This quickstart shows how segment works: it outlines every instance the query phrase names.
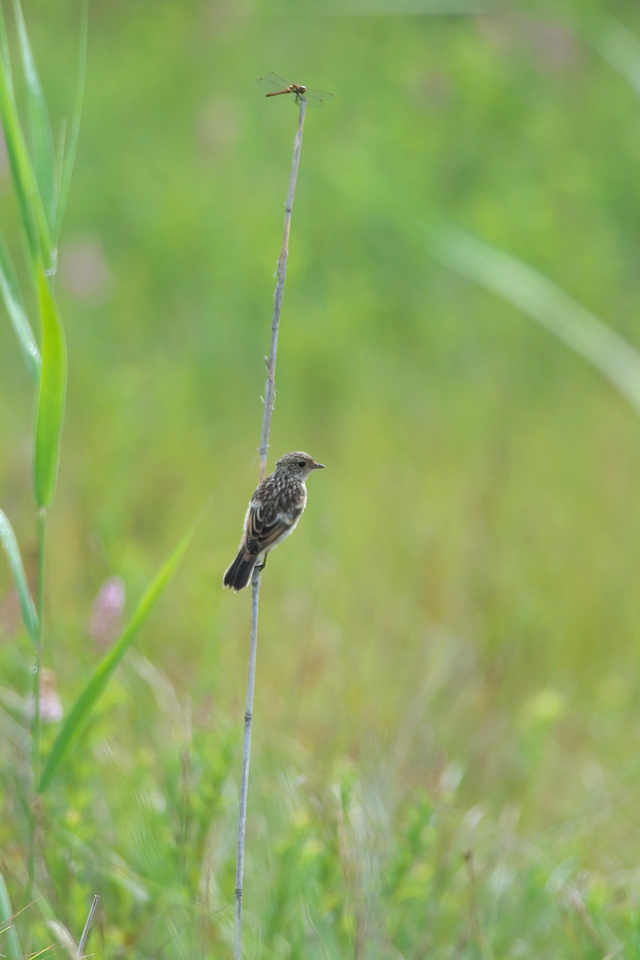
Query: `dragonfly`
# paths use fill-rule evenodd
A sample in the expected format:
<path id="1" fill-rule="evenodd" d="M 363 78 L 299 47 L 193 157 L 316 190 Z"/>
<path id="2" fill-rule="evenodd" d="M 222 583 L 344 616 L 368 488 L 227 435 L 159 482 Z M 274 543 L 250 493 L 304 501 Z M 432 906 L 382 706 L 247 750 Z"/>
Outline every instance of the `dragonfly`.
<path id="1" fill-rule="evenodd" d="M 335 99 L 332 93 L 321 90 L 308 88 L 304 85 L 289 82 L 278 74 L 272 72 L 257 80 L 257 85 L 266 92 L 265 96 L 269 97 L 287 94 L 294 94 L 296 103 L 300 102 L 303 98 L 308 101 L 309 105 L 320 106 L 325 102 Z"/>

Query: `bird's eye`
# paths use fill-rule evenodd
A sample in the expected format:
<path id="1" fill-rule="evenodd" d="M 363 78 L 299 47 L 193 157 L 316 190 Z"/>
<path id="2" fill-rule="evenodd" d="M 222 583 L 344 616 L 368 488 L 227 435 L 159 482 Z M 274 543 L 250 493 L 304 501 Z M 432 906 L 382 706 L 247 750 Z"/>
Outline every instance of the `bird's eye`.
<path id="1" fill-rule="evenodd" d="M 300 468 L 304 468 L 306 467 L 306 463 L 304 461 L 300 461 L 299 460 L 298 465 Z"/>

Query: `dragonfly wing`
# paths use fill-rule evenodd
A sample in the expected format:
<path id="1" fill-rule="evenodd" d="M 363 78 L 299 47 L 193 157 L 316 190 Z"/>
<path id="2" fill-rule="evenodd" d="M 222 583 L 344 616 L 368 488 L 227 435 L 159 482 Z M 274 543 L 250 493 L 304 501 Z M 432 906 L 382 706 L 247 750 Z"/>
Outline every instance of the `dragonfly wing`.
<path id="1" fill-rule="evenodd" d="M 307 89 L 305 96 L 309 105 L 316 107 L 320 106 L 324 103 L 334 99 L 334 95 L 326 91 L 315 89 Z"/>
<path id="2" fill-rule="evenodd" d="M 335 99 L 333 94 L 323 90 L 308 88 L 305 95 L 313 98 L 322 100 L 323 101 L 327 101 Z"/>
<path id="3" fill-rule="evenodd" d="M 269 72 L 265 77 L 259 78 L 256 82 L 258 86 L 265 91 L 270 92 L 285 89 L 290 86 L 289 82 L 281 76 L 273 72 Z"/>

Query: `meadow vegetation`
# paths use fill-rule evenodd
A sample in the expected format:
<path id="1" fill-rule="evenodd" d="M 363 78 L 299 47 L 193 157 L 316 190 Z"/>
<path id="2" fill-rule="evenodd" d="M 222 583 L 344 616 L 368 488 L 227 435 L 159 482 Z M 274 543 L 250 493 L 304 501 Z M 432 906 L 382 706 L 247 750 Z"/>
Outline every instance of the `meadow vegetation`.
<path id="1" fill-rule="evenodd" d="M 231 595 L 220 587 L 258 471 L 257 437 L 282 210 L 297 114 L 285 97 L 266 102 L 253 80 L 270 70 L 335 93 L 334 103 L 307 114 L 281 327 L 270 464 L 287 450 L 305 449 L 329 467 L 309 484 L 309 506 L 295 536 L 271 557 L 262 586 L 244 901 L 246 956 L 297 960 L 459 958 L 634 958 L 640 956 L 640 687 L 636 665 L 640 632 L 640 420 L 627 392 L 528 313 L 499 296 L 487 269 L 442 252 L 449 224 L 532 267 L 619 334 L 635 364 L 640 296 L 640 12 L 631 0 L 507 4 L 489 14 L 428 15 L 390 4 L 226 2 L 219 0 L 92 0 L 81 134 L 60 244 L 55 290 L 66 332 L 70 373 L 57 492 L 48 521 L 44 666 L 53 671 L 65 717 L 168 556 L 208 503 L 179 571 L 111 679 L 92 719 L 45 791 L 34 883 L 28 882 L 32 834 L 29 698 L 34 649 L 21 620 L 8 565 L 0 560 L 0 875 L 0 955 L 73 956 L 95 892 L 102 897 L 87 952 L 106 958 L 229 958 L 232 950 L 236 827 L 250 594 Z M 0 315 L 0 507 L 10 519 L 35 593 L 37 542 L 32 476 L 34 385 L 5 312 Z M 73 103 L 81 9 L 75 0 L 25 0 L 23 12 L 56 132 Z M 16 263 L 23 263 L 20 214 L 4 153 L 0 158 L 0 225 Z M 113 577 L 114 610 L 96 626 L 96 596 Z M 62 724 L 43 723 L 42 756 L 46 760 Z M 35 309 L 26 267 L 18 268 L 30 311 Z M 19 50 L 7 9 L 14 64 Z"/>

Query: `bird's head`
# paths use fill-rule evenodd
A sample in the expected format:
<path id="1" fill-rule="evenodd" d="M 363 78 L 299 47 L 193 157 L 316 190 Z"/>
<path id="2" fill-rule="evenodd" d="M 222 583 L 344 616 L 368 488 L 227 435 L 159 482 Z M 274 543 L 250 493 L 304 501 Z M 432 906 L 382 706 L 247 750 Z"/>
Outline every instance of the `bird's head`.
<path id="1" fill-rule="evenodd" d="M 314 470 L 319 469 L 324 469 L 324 465 L 315 461 L 312 457 L 305 453 L 297 451 L 289 453 L 280 458 L 276 463 L 276 472 L 298 479 L 303 480 Z"/>

